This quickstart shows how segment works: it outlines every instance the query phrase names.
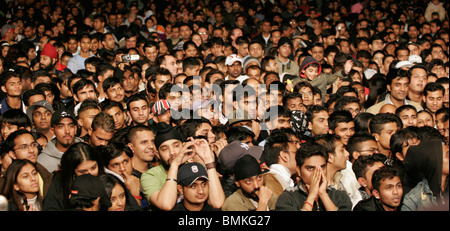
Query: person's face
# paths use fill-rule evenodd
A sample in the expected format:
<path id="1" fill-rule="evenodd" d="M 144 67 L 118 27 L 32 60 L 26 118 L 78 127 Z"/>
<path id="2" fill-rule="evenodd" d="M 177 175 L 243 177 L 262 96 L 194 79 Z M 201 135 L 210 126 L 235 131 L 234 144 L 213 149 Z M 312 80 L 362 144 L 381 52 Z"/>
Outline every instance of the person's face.
<path id="1" fill-rule="evenodd" d="M 306 185 L 310 185 L 311 181 L 311 178 L 313 174 L 316 169 L 321 168 L 324 172 L 325 176 L 326 174 L 326 169 L 327 163 L 324 157 L 319 155 L 315 155 L 308 158 L 306 158 L 303 164 L 300 168 L 299 174 L 303 183 Z"/>
<path id="2" fill-rule="evenodd" d="M 333 160 L 333 166 L 338 169 L 345 169 L 346 167 L 346 161 L 348 160 L 349 154 L 345 147 L 344 143 L 340 141 L 336 141 L 335 144 L 335 153 L 328 156 Z"/>
<path id="3" fill-rule="evenodd" d="M 399 116 L 402 121 L 404 128 L 406 127 L 413 126 L 417 126 L 417 113 L 416 111 L 411 109 L 406 109 L 408 110 L 403 110 L 399 115 Z"/>
<path id="4" fill-rule="evenodd" d="M 77 166 L 74 171 L 76 177 L 77 176 L 78 176 L 86 174 L 90 174 L 94 176 L 98 176 L 98 165 L 97 161 L 89 160 L 85 160 Z"/>
<path id="5" fill-rule="evenodd" d="M 314 136 L 325 134 L 327 134 L 329 130 L 328 120 L 329 116 L 327 111 L 321 111 L 318 113 L 314 113 L 314 115 L 312 120 L 313 121 L 309 123 L 309 128 Z"/>
<path id="6" fill-rule="evenodd" d="M 109 209 L 108 207 L 108 211 L 124 211 L 126 203 L 126 197 L 124 188 L 120 185 L 121 184 L 116 183 L 111 192 L 110 199 L 112 205 Z"/>
<path id="7" fill-rule="evenodd" d="M 210 124 L 206 123 L 202 123 L 198 129 L 196 130 L 195 135 L 196 136 L 203 136 L 207 137 L 207 142 L 211 144 L 215 142 L 215 136 L 212 130 L 212 128 Z"/>
<path id="8" fill-rule="evenodd" d="M 317 77 L 319 73 L 318 71 L 319 71 L 318 67 L 308 66 L 304 71 L 303 69 L 303 74 L 305 75 L 307 79 L 311 81 L 312 80 L 313 80 Z"/>
<path id="9" fill-rule="evenodd" d="M 111 34 L 107 34 L 105 37 L 104 41 L 102 41 L 102 45 L 107 49 L 110 50 L 114 49 L 115 45 L 115 43 L 114 36 Z"/>
<path id="10" fill-rule="evenodd" d="M 442 91 L 440 90 L 439 90 L 432 92 L 428 91 L 428 92 L 427 96 L 423 96 L 424 100 L 426 106 L 430 111 L 434 113 L 443 106 L 443 102 L 444 96 Z"/>
<path id="11" fill-rule="evenodd" d="M 147 131 L 143 130 L 145 131 L 137 131 L 135 136 L 128 145 L 130 145 L 129 146 L 133 152 L 134 156 L 135 157 L 146 162 L 150 162 L 151 161 L 155 158 L 156 152 L 156 148 L 154 143 L 155 137 L 155 136 L 152 131 Z"/>
<path id="12" fill-rule="evenodd" d="M 15 159 L 19 159 L 19 160 L 23 159 L 27 159 L 32 162 L 36 164 L 38 153 L 38 149 L 37 144 L 35 140 L 31 134 L 23 134 L 19 136 L 14 140 L 14 149 Z"/>
<path id="13" fill-rule="evenodd" d="M 0 87 L 5 94 L 12 97 L 17 97 L 21 96 L 22 91 L 23 87 L 22 82 L 20 77 L 12 77 L 6 82 L 5 86 Z"/>
<path id="14" fill-rule="evenodd" d="M 91 39 L 87 38 L 82 38 L 79 45 L 80 45 L 81 51 L 84 52 L 89 52 L 91 48 Z"/>
<path id="15" fill-rule="evenodd" d="M 119 83 L 118 83 L 112 87 L 108 88 L 106 92 L 106 97 L 112 101 L 121 102 L 123 102 L 125 95 L 125 91 L 121 84 Z"/>
<path id="16" fill-rule="evenodd" d="M 334 133 L 340 137 L 341 139 L 341 143 L 342 143 L 347 146 L 349 138 L 355 133 L 355 129 L 354 122 L 352 121 L 347 123 L 341 122 L 342 123 L 337 123 L 337 127 L 334 129 Z"/>
<path id="17" fill-rule="evenodd" d="M 78 102 L 80 103 L 87 99 L 96 99 L 97 96 L 93 85 L 86 85 L 85 87 L 80 90 L 75 94 L 74 95 L 74 99 Z"/>
<path id="18" fill-rule="evenodd" d="M 39 178 L 38 173 L 35 167 L 30 164 L 25 164 L 21 169 L 18 174 L 15 182 L 13 188 L 15 191 L 19 191 L 23 193 L 24 193 L 28 200 L 34 198 L 39 191 Z"/>
<path id="19" fill-rule="evenodd" d="M 392 97 L 397 100 L 399 101 L 403 101 L 407 96 L 409 88 L 409 80 L 410 79 L 402 77 L 404 78 L 397 78 L 393 79 L 391 85 L 389 85 L 387 86 L 391 96 Z"/>
<path id="20" fill-rule="evenodd" d="M 359 143 L 358 148 L 359 146 L 359 150 L 357 150 L 358 154 L 358 156 L 354 155 L 354 153 L 352 153 L 353 157 L 353 159 L 357 159 L 360 156 L 370 156 L 376 153 L 379 153 L 378 146 L 377 142 L 373 140 L 369 140 Z"/>
<path id="21" fill-rule="evenodd" d="M 443 102 L 447 104 L 449 103 L 449 92 L 450 94 L 449 87 L 449 83 L 444 83 L 446 84 L 441 84 L 444 88 L 445 89 L 444 98 Z"/>
<path id="22" fill-rule="evenodd" d="M 111 138 L 113 137 L 114 133 L 115 132 L 109 132 L 100 127 L 99 126 L 96 130 L 92 130 L 92 128 L 90 128 L 90 137 L 89 141 L 92 146 L 106 146 Z"/>
<path id="23" fill-rule="evenodd" d="M 49 129 L 51 125 L 51 121 L 52 113 L 47 109 L 43 107 L 39 107 L 35 109 L 32 115 L 34 125 L 38 128 L 44 130 Z"/>
<path id="24" fill-rule="evenodd" d="M 35 35 L 36 29 L 34 29 L 31 27 L 25 27 L 23 31 L 24 34 L 27 39 L 32 39 Z"/>
<path id="25" fill-rule="evenodd" d="M 181 26 L 180 29 L 180 35 L 183 40 L 186 40 L 190 39 L 192 32 L 192 30 L 187 26 Z"/>
<path id="26" fill-rule="evenodd" d="M 227 65 L 227 69 L 228 73 L 231 77 L 236 78 L 240 76 L 242 68 L 242 66 L 240 62 L 235 62 L 231 65 Z"/>
<path id="27" fill-rule="evenodd" d="M 189 45 L 184 52 L 185 52 L 185 57 L 194 57 L 198 56 L 198 51 L 196 47 L 192 45 Z"/>
<path id="28" fill-rule="evenodd" d="M 289 110 L 294 111 L 301 111 L 306 112 L 306 108 L 303 104 L 301 97 L 296 97 L 298 98 L 288 99 L 287 102 L 287 106 Z"/>
<path id="29" fill-rule="evenodd" d="M 344 106 L 343 110 L 349 111 L 352 115 L 353 119 L 354 118 L 360 113 L 360 109 L 361 109 L 359 104 L 357 103 L 348 103 L 348 104 Z"/>
<path id="30" fill-rule="evenodd" d="M 381 134 L 374 133 L 375 138 L 377 141 L 380 147 L 381 147 L 387 150 L 390 150 L 390 139 L 392 135 L 400 129 L 395 122 L 391 122 L 383 125 L 382 124 L 383 128 L 380 133 Z"/>
<path id="31" fill-rule="evenodd" d="M 280 45 L 278 49 L 280 57 L 288 58 L 292 51 L 292 49 L 290 45 L 288 44 L 283 44 L 281 47 Z"/>
<path id="32" fill-rule="evenodd" d="M 397 59 L 400 61 L 407 61 L 409 57 L 409 50 L 403 49 L 401 51 L 400 49 L 397 53 Z"/>
<path id="33" fill-rule="evenodd" d="M 261 78 L 261 71 L 258 69 L 250 69 L 247 71 L 247 75 L 250 79 L 251 78 L 258 80 Z"/>
<path id="34" fill-rule="evenodd" d="M 119 107 L 113 107 L 104 111 L 106 112 L 106 113 L 113 117 L 115 125 L 115 130 L 118 130 L 124 127 L 125 127 L 125 115 L 122 110 L 121 111 Z"/>
<path id="35" fill-rule="evenodd" d="M 158 55 L 158 51 L 156 47 L 157 46 L 153 46 L 149 47 L 146 47 L 144 51 L 144 53 L 147 59 L 152 62 L 156 62 L 155 61 Z"/>
<path id="36" fill-rule="evenodd" d="M 264 53 L 264 50 L 263 50 L 261 45 L 257 43 L 254 43 L 249 46 L 249 52 L 250 56 L 258 59 L 263 57 Z"/>
<path id="37" fill-rule="evenodd" d="M 11 124 L 7 123 L 2 123 L 1 126 L 1 133 L 3 140 L 7 140 L 6 139 L 9 135 L 10 134 L 15 131 L 18 130 L 18 126 L 16 125 Z"/>
<path id="38" fill-rule="evenodd" d="M 302 95 L 303 104 L 306 106 L 310 106 L 314 104 L 313 98 L 314 99 L 312 90 L 308 87 L 302 87 L 299 91 L 300 95 L 301 93 Z"/>
<path id="39" fill-rule="evenodd" d="M 158 93 L 162 86 L 168 82 L 172 81 L 171 80 L 171 76 L 167 75 L 158 75 L 155 80 L 154 83 L 155 91 Z"/>
<path id="40" fill-rule="evenodd" d="M 126 177 L 126 175 L 131 175 L 133 169 L 132 164 L 131 158 L 124 152 L 121 152 L 123 153 L 119 156 L 109 161 L 107 168 L 112 171 L 118 174 L 123 177 Z"/>
<path id="41" fill-rule="evenodd" d="M 372 181 L 372 177 L 374 172 L 384 166 L 385 165 L 381 162 L 376 162 L 371 166 L 367 166 L 366 168 L 366 172 L 364 177 L 365 179 L 365 183 L 366 187 L 369 191 L 371 193 L 373 188 Z"/>
<path id="42" fill-rule="evenodd" d="M 146 101 L 144 100 L 139 100 L 131 103 L 130 104 L 129 112 L 132 119 L 134 123 L 139 124 L 145 124 L 148 122 L 150 110 Z"/>
<path id="43" fill-rule="evenodd" d="M 165 163 L 165 164 L 170 165 L 173 160 L 179 152 L 183 146 L 182 142 L 176 139 L 172 139 L 164 142 L 159 146 L 158 151 L 159 159 Z"/>
<path id="44" fill-rule="evenodd" d="M 176 62 L 176 58 L 170 55 L 166 55 L 168 56 L 165 56 L 165 64 L 162 64 L 161 67 L 163 67 L 169 70 L 173 77 L 174 76 L 177 74 L 178 74 L 178 66 Z"/>
<path id="45" fill-rule="evenodd" d="M 397 176 L 396 176 L 391 179 L 385 179 L 381 180 L 380 185 L 380 189 L 378 190 L 374 189 L 373 192 L 374 196 L 378 198 L 386 210 L 394 210 L 399 206 L 400 206 L 403 193 L 403 189 L 401 181 L 399 177 Z"/>
<path id="46" fill-rule="evenodd" d="M 183 192 L 185 203 L 193 204 L 198 205 L 198 204 L 202 204 L 208 199 L 209 193 L 209 184 L 207 180 L 203 178 L 200 178 L 192 183 L 190 186 L 180 186 L 183 188 Z"/>
<path id="47" fill-rule="evenodd" d="M 136 47 L 137 39 L 136 35 L 135 37 L 133 37 L 126 39 L 126 47 L 127 49 L 134 48 Z"/>
<path id="48" fill-rule="evenodd" d="M 83 111 L 80 113 L 79 114 L 78 125 L 86 130 L 86 131 L 90 129 L 91 127 L 92 122 L 95 116 L 100 113 L 100 110 L 97 108 L 91 108 L 93 109 L 88 109 Z"/>
<path id="49" fill-rule="evenodd" d="M 428 81 L 427 80 L 427 71 L 421 68 L 416 68 L 411 71 L 411 81 L 409 86 L 409 90 L 416 92 L 423 92 L 424 88 Z"/>
<path id="50" fill-rule="evenodd" d="M 427 126 L 434 127 L 434 122 L 432 116 L 427 113 L 418 113 L 417 118 L 417 126 L 420 127 Z"/>
<path id="51" fill-rule="evenodd" d="M 127 70 L 123 75 L 123 88 L 125 92 L 129 92 L 129 93 L 133 92 L 137 90 L 139 86 L 139 80 L 137 76 L 131 71 Z"/>
<path id="52" fill-rule="evenodd" d="M 62 118 L 61 121 L 52 128 L 54 132 L 56 139 L 57 144 L 63 147 L 67 148 L 74 143 L 75 135 L 77 129 L 75 124 L 73 120 L 69 118 Z"/>
<path id="53" fill-rule="evenodd" d="M 245 44 L 236 45 L 238 53 L 241 57 L 244 57 L 248 55 L 249 53 L 249 47 L 248 45 L 250 44 L 246 43 L 243 43 Z"/>
<path id="54" fill-rule="evenodd" d="M 318 46 L 311 48 L 311 53 L 312 57 L 316 59 L 316 60 L 320 62 L 321 61 L 323 60 L 324 56 L 324 48 L 322 47 L 316 47 Z"/>
<path id="55" fill-rule="evenodd" d="M 237 181 L 236 182 L 237 186 L 241 188 L 242 191 L 248 195 L 249 195 L 254 198 L 258 198 L 259 190 L 261 186 L 264 186 L 264 179 L 262 174 L 260 174 L 255 176 Z"/>

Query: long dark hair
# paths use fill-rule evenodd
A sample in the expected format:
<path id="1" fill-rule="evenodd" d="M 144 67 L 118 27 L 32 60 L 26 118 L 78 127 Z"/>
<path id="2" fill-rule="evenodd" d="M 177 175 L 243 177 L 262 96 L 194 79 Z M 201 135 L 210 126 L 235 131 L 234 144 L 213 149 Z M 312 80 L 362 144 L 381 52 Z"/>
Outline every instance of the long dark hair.
<path id="1" fill-rule="evenodd" d="M 23 159 L 21 160 L 14 160 L 8 168 L 6 172 L 5 177 L 6 178 L 4 187 L 1 194 L 6 196 L 8 200 L 15 204 L 19 211 L 24 211 L 24 204 L 28 210 L 27 198 L 24 193 L 19 190 L 14 190 L 14 184 L 17 183 L 17 178 L 22 168 L 28 164 L 32 165 L 36 170 L 36 164 L 32 162 L 27 159 Z M 36 203 L 42 208 L 42 198 L 39 191 L 37 193 L 37 199 Z"/>
<path id="2" fill-rule="evenodd" d="M 104 174 L 104 169 L 101 163 L 99 154 L 95 150 L 94 148 L 87 144 L 83 142 L 79 142 L 74 144 L 69 147 L 63 155 L 61 159 L 61 166 L 59 174 L 61 174 L 62 186 L 63 191 L 64 205 L 68 208 L 70 207 L 69 200 L 70 189 L 75 176 L 75 169 L 84 161 L 88 160 L 97 162 L 98 166 L 99 175 Z"/>

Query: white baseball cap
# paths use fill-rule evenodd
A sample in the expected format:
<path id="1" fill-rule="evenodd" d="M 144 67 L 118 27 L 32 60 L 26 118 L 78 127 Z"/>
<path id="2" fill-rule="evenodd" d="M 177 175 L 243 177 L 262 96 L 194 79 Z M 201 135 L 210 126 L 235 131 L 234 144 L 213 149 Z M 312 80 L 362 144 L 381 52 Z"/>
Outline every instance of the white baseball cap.
<path id="1" fill-rule="evenodd" d="M 239 55 L 235 54 L 230 54 L 232 55 L 227 56 L 225 63 L 225 65 L 229 66 L 233 65 L 234 62 L 238 61 L 242 64 L 243 63 L 242 59 Z"/>

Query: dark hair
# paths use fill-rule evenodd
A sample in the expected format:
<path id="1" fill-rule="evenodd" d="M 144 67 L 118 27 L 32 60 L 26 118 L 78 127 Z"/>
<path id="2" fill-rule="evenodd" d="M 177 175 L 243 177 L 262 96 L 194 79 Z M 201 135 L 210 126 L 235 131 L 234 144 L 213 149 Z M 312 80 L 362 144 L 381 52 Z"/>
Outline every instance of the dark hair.
<path id="1" fill-rule="evenodd" d="M 328 159 L 328 154 L 326 149 L 322 145 L 317 143 L 313 141 L 307 141 L 306 143 L 302 144 L 300 148 L 297 151 L 296 156 L 297 166 L 301 168 L 307 158 L 314 156 L 322 156 L 324 159 L 326 163 Z"/>
<path id="2" fill-rule="evenodd" d="M 85 87 L 91 85 L 97 93 L 96 87 L 94 82 L 88 79 L 82 78 L 76 82 L 72 87 L 72 91 L 75 95 L 76 94 Z"/>
<path id="3" fill-rule="evenodd" d="M 364 131 L 365 132 L 369 132 L 369 121 L 374 118 L 374 114 L 367 112 L 361 112 L 354 118 L 355 126 L 355 132 L 360 132 Z"/>
<path id="4" fill-rule="evenodd" d="M 408 147 L 409 145 L 409 140 L 415 138 L 419 138 L 417 133 L 419 129 L 416 127 L 411 126 L 401 129 L 392 135 L 390 139 L 390 149 L 394 158 L 396 158 L 396 153 L 398 153 L 402 154 L 402 149 L 404 146 L 405 141 Z"/>
<path id="5" fill-rule="evenodd" d="M 322 111 L 324 111 L 328 113 L 328 111 L 326 107 L 319 105 L 313 105 L 309 107 L 306 113 L 307 119 L 308 122 L 312 122 L 314 117 L 314 114 L 318 113 Z"/>
<path id="6" fill-rule="evenodd" d="M 372 176 L 372 183 L 373 189 L 380 190 L 381 182 L 383 180 L 388 179 L 392 179 L 397 176 L 398 177 L 400 177 L 398 170 L 394 167 L 390 166 L 384 166 L 374 172 Z"/>
<path id="7" fill-rule="evenodd" d="M 241 141 L 247 139 L 245 138 L 250 137 L 253 139 L 255 136 L 255 134 L 250 130 L 244 127 L 240 126 L 232 126 L 228 128 L 229 129 L 225 132 L 225 136 L 226 134 L 228 144 L 229 144 L 234 141 L 237 140 Z"/>
<path id="8" fill-rule="evenodd" d="M 315 137 L 314 138 L 315 142 L 323 146 L 326 150 L 328 154 L 335 154 L 336 145 L 336 141 L 340 141 L 340 137 L 338 135 L 334 134 L 322 134 L 324 135 L 319 135 Z"/>
<path id="9" fill-rule="evenodd" d="M 400 115 L 403 111 L 408 110 L 414 110 L 417 114 L 417 110 L 414 106 L 410 105 L 403 105 L 399 107 L 398 107 L 395 112 L 395 115 L 400 118 Z"/>
<path id="10" fill-rule="evenodd" d="M 25 165 L 30 164 L 36 169 L 36 164 L 27 159 L 20 159 L 22 160 L 17 159 L 12 161 L 12 162 L 6 171 L 5 177 L 5 181 L 4 186 L 2 190 L 1 195 L 5 195 L 7 199 L 13 202 L 19 211 L 23 211 L 23 206 L 26 206 L 28 209 L 27 199 L 24 193 L 21 192 L 21 190 L 14 190 L 14 185 L 17 181 L 18 176 L 21 170 Z M 42 208 L 42 198 L 39 192 L 37 192 L 37 204 Z"/>
<path id="11" fill-rule="evenodd" d="M 111 200 L 112 191 L 115 186 L 119 185 L 124 189 L 125 193 L 126 200 L 125 207 L 125 211 L 130 211 L 132 206 L 131 205 L 135 199 L 135 198 L 131 196 L 131 194 L 126 186 L 120 179 L 115 176 L 111 174 L 104 174 L 100 176 L 99 177 L 101 181 L 103 181 L 105 188 L 106 195 L 106 199 Z M 109 208 L 103 208 L 105 209 L 100 209 L 102 210 L 106 210 Z"/>
<path id="12" fill-rule="evenodd" d="M 157 131 L 153 128 L 155 127 L 150 127 L 145 125 L 136 125 L 132 127 L 128 130 L 128 131 L 126 135 L 127 141 L 129 144 L 134 137 L 135 137 L 137 132 L 140 131 L 151 131 L 155 136 L 156 132 Z"/>
<path id="13" fill-rule="evenodd" d="M 380 132 L 384 129 L 384 125 L 388 123 L 396 123 L 398 128 L 402 128 L 403 126 L 402 122 L 396 115 L 389 113 L 379 113 L 374 116 L 374 117 L 369 123 L 369 130 L 371 134 L 380 134 Z"/>
<path id="14" fill-rule="evenodd" d="M 108 167 L 110 161 L 122 155 L 122 153 L 125 153 L 128 157 L 132 158 L 133 157 L 133 153 L 131 149 L 127 146 L 127 144 L 119 142 L 111 142 L 104 146 L 100 148 L 100 149 L 102 153 L 101 155 L 101 159 L 103 166 Z"/>
<path id="15" fill-rule="evenodd" d="M 10 134 L 6 139 L 2 145 L 3 146 L 2 149 L 4 152 L 9 152 L 14 150 L 15 143 L 15 139 L 20 136 L 24 134 L 29 134 L 32 136 L 31 132 L 25 129 L 18 129 Z M 33 138 L 34 140 L 34 137 Z"/>
<path id="16" fill-rule="evenodd" d="M 375 154 L 368 156 L 361 156 L 356 160 L 354 162 L 352 166 L 352 169 L 355 175 L 356 179 L 361 178 L 359 177 L 365 178 L 368 169 L 366 168 L 372 166 L 377 162 L 384 163 L 384 162 L 386 158 L 383 154 L 379 154 L 375 153 Z"/>
<path id="17" fill-rule="evenodd" d="M 360 147 L 360 143 L 365 142 L 371 140 L 376 142 L 375 138 L 370 134 L 367 132 L 358 132 L 349 138 L 346 148 L 350 155 L 349 156 L 350 161 L 353 161 L 353 152 L 358 151 L 360 150 L 358 150 Z"/>
<path id="18" fill-rule="evenodd" d="M 344 107 L 349 104 L 352 103 L 357 103 L 360 107 L 360 102 L 358 98 L 351 96 L 343 96 L 339 98 L 338 98 L 334 107 L 334 111 L 344 110 Z"/>
<path id="19" fill-rule="evenodd" d="M 91 126 L 92 130 L 94 131 L 98 128 L 102 128 L 104 131 L 112 133 L 115 131 L 115 125 L 113 117 L 108 114 L 107 113 L 102 111 L 102 112 L 99 113 L 93 118 Z"/>
<path id="20" fill-rule="evenodd" d="M 19 109 L 9 109 L 0 116 L 0 128 L 1 127 L 3 123 L 14 125 L 15 125 L 19 128 L 23 127 L 21 128 L 31 127 L 32 125 L 30 118 L 21 110 Z"/>
<path id="21" fill-rule="evenodd" d="M 197 130 L 203 123 L 207 123 L 207 124 L 211 125 L 211 122 L 208 120 L 202 117 L 199 119 L 187 119 L 183 124 L 178 127 L 178 129 L 182 136 L 184 140 L 185 140 L 190 137 L 194 137 Z"/>
<path id="22" fill-rule="evenodd" d="M 427 83 L 423 91 L 423 95 L 426 96 L 431 92 L 441 91 L 444 96 L 445 92 L 445 88 L 439 83 L 434 82 L 431 82 Z"/>
<path id="23" fill-rule="evenodd" d="M 123 85 L 122 84 L 122 80 L 120 78 L 112 76 L 113 77 L 110 77 L 103 81 L 102 86 L 104 91 L 106 92 L 109 88 L 113 87 L 117 84 Z"/>
<path id="24" fill-rule="evenodd" d="M 60 175 L 62 189 L 63 199 L 63 204 L 66 208 L 70 208 L 69 197 L 70 191 L 75 174 L 75 169 L 83 162 L 87 160 L 93 161 L 97 162 L 98 166 L 98 175 L 104 174 L 104 169 L 101 161 L 100 160 L 100 156 L 98 152 L 94 148 L 88 144 L 83 142 L 79 142 L 73 144 L 66 150 L 62 156 L 61 160 L 60 171 L 55 173 Z"/>
<path id="25" fill-rule="evenodd" d="M 340 123 L 346 123 L 353 122 L 353 118 L 350 112 L 349 111 L 341 110 L 336 110 L 329 116 L 328 121 L 330 131 L 331 130 L 335 130 L 337 127 L 339 122 Z"/>

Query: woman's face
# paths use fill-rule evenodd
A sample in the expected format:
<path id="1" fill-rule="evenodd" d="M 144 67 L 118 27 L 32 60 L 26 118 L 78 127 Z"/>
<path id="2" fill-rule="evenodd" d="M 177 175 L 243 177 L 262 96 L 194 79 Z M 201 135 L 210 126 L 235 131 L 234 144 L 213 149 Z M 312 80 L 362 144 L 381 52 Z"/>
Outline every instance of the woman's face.
<path id="1" fill-rule="evenodd" d="M 124 188 L 119 184 L 115 184 L 111 192 L 110 200 L 112 205 L 109 209 L 108 207 L 108 211 L 124 211 L 126 203 L 126 197 Z"/>
<path id="2" fill-rule="evenodd" d="M 23 193 L 24 193 L 28 200 L 34 198 L 39 191 L 39 180 L 38 173 L 36 169 L 33 165 L 29 164 L 25 164 L 19 172 L 16 179 L 16 182 L 13 187 L 15 191 L 19 191 Z"/>

